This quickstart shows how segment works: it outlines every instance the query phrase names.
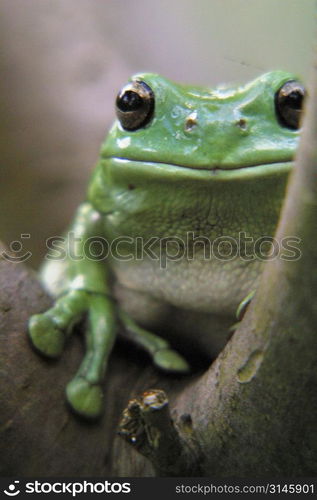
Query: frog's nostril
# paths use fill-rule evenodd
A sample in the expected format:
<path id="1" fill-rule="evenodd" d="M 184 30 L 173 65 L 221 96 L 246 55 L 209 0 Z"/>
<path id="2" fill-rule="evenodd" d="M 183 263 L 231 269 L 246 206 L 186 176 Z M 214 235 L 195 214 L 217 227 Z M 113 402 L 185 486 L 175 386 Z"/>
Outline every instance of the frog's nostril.
<path id="1" fill-rule="evenodd" d="M 189 132 L 193 130 L 197 124 L 197 112 L 195 111 L 188 115 L 185 121 L 185 131 Z"/>
<path id="2" fill-rule="evenodd" d="M 243 118 L 241 118 L 235 122 L 236 125 L 243 130 L 246 130 L 247 128 L 247 121 Z"/>

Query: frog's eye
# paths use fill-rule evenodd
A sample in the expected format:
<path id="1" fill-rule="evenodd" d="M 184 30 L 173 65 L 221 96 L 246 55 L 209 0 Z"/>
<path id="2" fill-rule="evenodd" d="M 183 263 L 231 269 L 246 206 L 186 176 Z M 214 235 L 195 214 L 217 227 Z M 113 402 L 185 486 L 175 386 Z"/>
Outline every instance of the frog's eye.
<path id="1" fill-rule="evenodd" d="M 153 115 L 154 107 L 154 94 L 150 87 L 142 81 L 138 81 L 137 80 L 129 83 L 122 88 L 117 97 L 116 102 L 116 114 L 122 126 L 125 130 L 133 131 L 145 126 L 149 122 Z"/>
<path id="2" fill-rule="evenodd" d="M 295 130 L 299 128 L 305 94 L 305 88 L 299 83 L 293 80 L 285 83 L 280 88 L 275 95 L 275 107 L 277 116 L 281 124 L 291 129 Z"/>

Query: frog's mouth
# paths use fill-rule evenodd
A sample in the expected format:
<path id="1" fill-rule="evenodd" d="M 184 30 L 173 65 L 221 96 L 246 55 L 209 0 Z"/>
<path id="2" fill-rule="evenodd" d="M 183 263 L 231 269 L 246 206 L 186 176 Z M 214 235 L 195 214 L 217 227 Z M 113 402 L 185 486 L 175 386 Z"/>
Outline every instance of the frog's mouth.
<path id="1" fill-rule="evenodd" d="M 123 171 L 127 169 L 132 174 L 133 172 L 141 174 L 145 170 L 150 175 L 169 176 L 184 176 L 193 178 L 216 179 L 226 179 L 261 176 L 268 176 L 285 174 L 289 173 L 292 168 L 294 163 L 292 160 L 262 163 L 232 166 L 203 166 L 187 165 L 175 163 L 169 163 L 157 161 L 152 161 L 133 159 L 122 157 L 116 157 L 112 156 L 104 159 L 108 164 L 109 160 L 113 166 Z"/>

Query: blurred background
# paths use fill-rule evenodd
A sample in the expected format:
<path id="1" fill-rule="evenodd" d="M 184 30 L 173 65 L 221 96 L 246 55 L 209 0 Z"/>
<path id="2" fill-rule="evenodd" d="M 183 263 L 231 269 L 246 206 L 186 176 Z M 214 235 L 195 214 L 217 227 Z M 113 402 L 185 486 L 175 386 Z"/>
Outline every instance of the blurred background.
<path id="1" fill-rule="evenodd" d="M 97 159 L 101 142 L 114 118 L 114 100 L 117 92 L 131 74 L 145 70 L 160 73 L 171 79 L 185 83 L 212 85 L 227 82 L 245 82 L 268 70 L 283 69 L 299 75 L 305 83 L 308 77 L 314 43 L 316 0 L 50 0 L 0 0 L 0 174 L 0 238 L 7 243 L 21 239 L 21 234 L 29 233 L 32 237 L 24 242 L 24 248 L 34 255 L 28 262 L 35 268 L 44 255 L 46 237 L 60 234 L 69 222 L 76 207 L 84 198 L 89 176 Z"/>

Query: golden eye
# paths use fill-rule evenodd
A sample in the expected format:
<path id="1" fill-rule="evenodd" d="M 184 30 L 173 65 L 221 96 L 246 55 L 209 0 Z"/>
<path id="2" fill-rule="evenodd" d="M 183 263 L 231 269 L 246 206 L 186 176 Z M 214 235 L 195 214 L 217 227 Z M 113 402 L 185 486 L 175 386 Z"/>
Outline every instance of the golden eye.
<path id="1" fill-rule="evenodd" d="M 277 116 L 281 125 L 285 126 L 296 131 L 300 126 L 300 122 L 302 113 L 304 97 L 306 93 L 304 87 L 296 81 L 291 80 L 283 84 L 283 86 L 276 92 L 275 99 L 275 107 Z"/>
<path id="2" fill-rule="evenodd" d="M 144 81 L 132 81 L 123 87 L 116 98 L 116 114 L 122 126 L 125 130 L 133 131 L 145 126 L 149 122 L 153 115 L 154 111 L 154 94 L 150 87 Z"/>

